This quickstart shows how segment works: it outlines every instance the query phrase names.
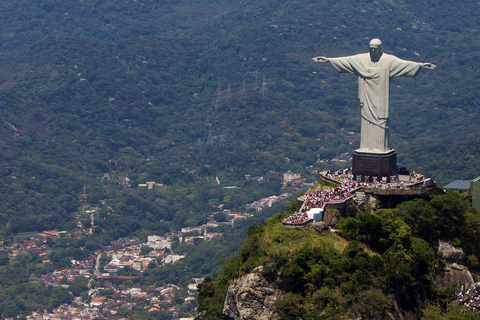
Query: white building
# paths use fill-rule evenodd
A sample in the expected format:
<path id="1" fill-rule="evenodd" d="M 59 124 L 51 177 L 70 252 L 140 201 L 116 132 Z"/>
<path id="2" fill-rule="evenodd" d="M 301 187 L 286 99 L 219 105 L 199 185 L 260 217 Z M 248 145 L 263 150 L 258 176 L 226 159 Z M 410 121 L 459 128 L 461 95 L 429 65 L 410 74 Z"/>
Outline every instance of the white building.
<path id="1" fill-rule="evenodd" d="M 148 240 L 147 245 L 152 248 L 157 250 L 159 249 L 163 249 L 167 248 L 171 250 L 172 242 L 172 241 L 165 239 L 167 238 L 156 236 L 157 235 L 153 235 L 147 237 Z"/>

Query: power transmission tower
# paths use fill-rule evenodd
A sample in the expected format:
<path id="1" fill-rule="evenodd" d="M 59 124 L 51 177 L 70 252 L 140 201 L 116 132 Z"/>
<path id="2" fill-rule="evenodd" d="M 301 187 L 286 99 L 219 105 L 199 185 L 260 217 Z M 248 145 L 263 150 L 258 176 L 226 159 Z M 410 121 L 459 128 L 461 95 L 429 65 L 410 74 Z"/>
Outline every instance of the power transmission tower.
<path id="1" fill-rule="evenodd" d="M 246 105 L 247 98 L 246 87 L 245 81 L 244 79 L 242 86 L 241 92 L 240 94 L 240 98 L 243 104 Z"/>
<path id="2" fill-rule="evenodd" d="M 214 107 L 214 111 L 218 110 L 217 109 L 221 104 L 222 99 L 221 84 L 218 84 L 217 90 L 217 94 L 215 103 Z"/>
<path id="3" fill-rule="evenodd" d="M 225 134 L 224 136 L 223 134 L 219 136 L 219 142 L 221 147 L 224 147 L 225 145 Z"/>
<path id="4" fill-rule="evenodd" d="M 201 138 L 198 138 L 197 141 L 197 149 L 202 149 L 202 147 L 203 143 Z"/>
<path id="5" fill-rule="evenodd" d="M 254 76 L 254 89 L 257 90 L 259 89 L 258 82 L 258 76 L 259 72 L 257 71 L 251 71 L 253 72 L 248 72 Z"/>
<path id="6" fill-rule="evenodd" d="M 264 99 L 267 95 L 267 90 L 266 86 L 267 84 L 265 80 L 265 76 L 263 76 L 263 80 L 261 88 L 261 94 Z"/>
<path id="7" fill-rule="evenodd" d="M 231 108 L 231 87 L 229 82 L 228 84 L 227 91 L 225 99 L 225 101 L 228 107 Z"/>
<path id="8" fill-rule="evenodd" d="M 211 126 L 212 126 L 209 122 L 207 125 L 207 145 L 213 145 L 213 138 L 211 132 Z"/>

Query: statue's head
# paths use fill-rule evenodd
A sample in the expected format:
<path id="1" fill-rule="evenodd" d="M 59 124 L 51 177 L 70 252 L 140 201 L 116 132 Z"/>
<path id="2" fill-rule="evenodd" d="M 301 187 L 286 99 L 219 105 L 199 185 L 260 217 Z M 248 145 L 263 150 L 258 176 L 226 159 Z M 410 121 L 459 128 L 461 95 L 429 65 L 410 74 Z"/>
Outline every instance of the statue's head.
<path id="1" fill-rule="evenodd" d="M 369 48 L 370 54 L 374 57 L 380 56 L 382 53 L 382 43 L 380 39 L 375 38 L 371 40 L 369 44 Z"/>

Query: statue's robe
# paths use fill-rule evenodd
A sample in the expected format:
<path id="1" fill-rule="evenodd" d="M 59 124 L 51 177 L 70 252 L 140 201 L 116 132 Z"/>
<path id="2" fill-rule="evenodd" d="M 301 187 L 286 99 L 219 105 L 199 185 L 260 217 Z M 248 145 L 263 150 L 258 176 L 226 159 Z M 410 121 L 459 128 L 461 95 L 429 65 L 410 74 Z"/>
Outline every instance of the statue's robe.
<path id="1" fill-rule="evenodd" d="M 327 59 L 338 73 L 350 73 L 358 76 L 359 89 L 358 96 L 360 100 L 362 120 L 361 125 L 361 142 L 359 151 L 381 153 L 390 152 L 389 143 L 388 119 L 389 117 L 389 95 L 390 79 L 395 77 L 404 76 L 416 76 L 420 71 L 422 67 L 421 63 L 403 60 L 391 55 L 383 53 L 376 62 L 368 53 L 351 56 Z"/>

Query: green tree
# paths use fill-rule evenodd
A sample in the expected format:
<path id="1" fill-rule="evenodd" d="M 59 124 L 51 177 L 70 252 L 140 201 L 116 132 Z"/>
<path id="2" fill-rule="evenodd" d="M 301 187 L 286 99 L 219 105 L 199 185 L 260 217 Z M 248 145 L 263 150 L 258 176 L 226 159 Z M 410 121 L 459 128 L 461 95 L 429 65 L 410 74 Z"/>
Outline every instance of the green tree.
<path id="1" fill-rule="evenodd" d="M 3 266 L 8 264 L 10 260 L 9 255 L 10 254 L 6 251 L 0 251 L 0 266 Z"/>
<path id="2" fill-rule="evenodd" d="M 85 291 L 88 290 L 88 279 L 82 276 L 76 276 L 72 282 L 72 283 L 68 289 L 72 292 L 73 295 L 78 297 L 79 296 Z"/>
<path id="3" fill-rule="evenodd" d="M 140 255 L 145 256 L 147 256 L 150 252 L 154 250 L 154 248 L 147 246 L 145 246 L 145 245 L 141 247 L 140 251 Z"/>
<path id="4" fill-rule="evenodd" d="M 347 218 L 341 220 L 338 225 L 341 235 L 346 238 L 350 240 L 358 239 L 359 233 L 359 222 L 360 221 L 355 218 L 351 217 L 347 217 Z"/>

